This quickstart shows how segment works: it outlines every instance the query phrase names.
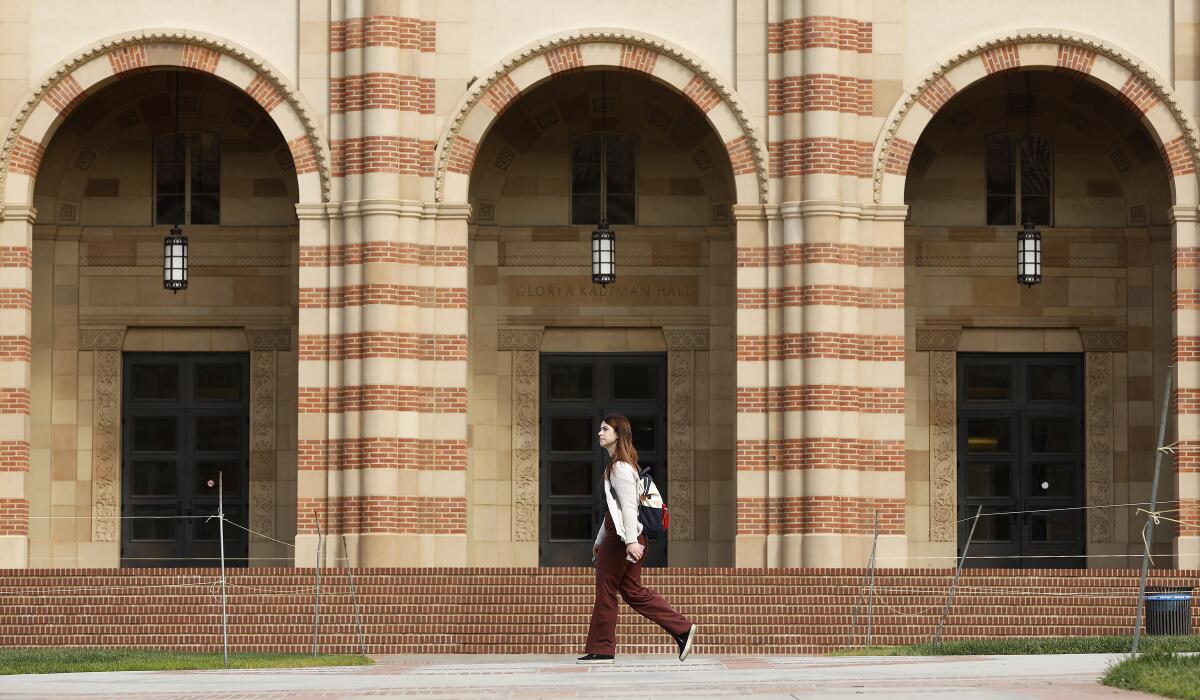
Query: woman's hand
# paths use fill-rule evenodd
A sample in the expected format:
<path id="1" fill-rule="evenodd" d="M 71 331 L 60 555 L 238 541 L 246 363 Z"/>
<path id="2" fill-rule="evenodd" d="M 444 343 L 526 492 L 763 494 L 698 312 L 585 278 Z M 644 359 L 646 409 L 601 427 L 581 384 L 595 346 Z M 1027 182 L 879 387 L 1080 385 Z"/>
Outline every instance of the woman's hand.
<path id="1" fill-rule="evenodd" d="M 627 552 L 627 555 L 635 561 L 640 561 L 644 553 L 644 546 L 639 543 L 635 542 L 627 544 L 626 548 Z"/>
<path id="2" fill-rule="evenodd" d="M 599 547 L 600 547 L 599 543 L 595 543 L 593 546 L 592 555 L 593 560 L 595 560 L 598 556 Z"/>

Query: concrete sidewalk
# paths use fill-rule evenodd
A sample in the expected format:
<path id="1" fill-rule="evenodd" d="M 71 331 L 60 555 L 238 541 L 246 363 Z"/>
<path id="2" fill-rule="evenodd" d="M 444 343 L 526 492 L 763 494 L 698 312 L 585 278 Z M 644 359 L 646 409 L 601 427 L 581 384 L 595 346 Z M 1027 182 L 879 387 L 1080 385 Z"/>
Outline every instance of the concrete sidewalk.
<path id="1" fill-rule="evenodd" d="M 337 698 L 427 696 L 461 698 L 734 698 L 749 696 L 766 699 L 849 695 L 923 699 L 931 695 L 959 698 L 1151 697 L 1102 687 L 1095 681 L 1121 654 L 1094 655 L 958 657 L 763 657 L 755 656 L 695 657 L 682 664 L 668 657 L 619 657 L 616 666 L 577 666 L 571 657 L 527 656 L 381 657 L 373 667 L 218 671 L 133 672 L 0 676 L 0 694 L 7 698 L 223 698 Z"/>

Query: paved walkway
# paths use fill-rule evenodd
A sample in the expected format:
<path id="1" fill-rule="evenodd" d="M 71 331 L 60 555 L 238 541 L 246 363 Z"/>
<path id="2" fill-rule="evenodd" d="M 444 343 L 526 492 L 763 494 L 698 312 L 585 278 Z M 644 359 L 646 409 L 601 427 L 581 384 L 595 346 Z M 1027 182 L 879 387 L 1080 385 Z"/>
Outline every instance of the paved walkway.
<path id="1" fill-rule="evenodd" d="M 577 667 L 571 658 L 539 656 L 382 657 L 375 666 L 284 670 L 202 671 L 90 673 L 0 677 L 0 696 L 7 698 L 168 698 L 345 698 L 422 696 L 466 698 L 733 698 L 752 696 L 758 699 L 845 696 L 901 698 L 1027 698 L 1150 697 L 1107 688 L 1094 682 L 1119 655 L 1065 655 L 1061 656 L 934 657 L 694 657 L 684 664 L 660 656 L 619 658 L 616 666 Z"/>

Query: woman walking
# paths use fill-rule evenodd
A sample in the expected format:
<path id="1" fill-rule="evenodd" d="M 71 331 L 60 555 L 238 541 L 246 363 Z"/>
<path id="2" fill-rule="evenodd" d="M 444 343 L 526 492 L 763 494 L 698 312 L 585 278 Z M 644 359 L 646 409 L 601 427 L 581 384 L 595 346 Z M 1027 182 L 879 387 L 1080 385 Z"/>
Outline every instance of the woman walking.
<path id="1" fill-rule="evenodd" d="M 617 620 L 616 592 L 637 612 L 656 623 L 671 635 L 679 649 L 679 660 L 684 661 L 690 653 L 696 638 L 697 627 L 672 608 L 660 594 L 643 586 L 640 581 L 645 542 L 638 516 L 639 491 L 641 483 L 630 423 L 622 414 L 610 414 L 603 419 L 598 435 L 600 445 L 607 450 L 610 458 L 603 484 L 608 509 L 593 548 L 596 573 L 596 594 L 584 655 L 576 661 L 581 664 L 613 664 L 615 656 L 615 631 Z"/>

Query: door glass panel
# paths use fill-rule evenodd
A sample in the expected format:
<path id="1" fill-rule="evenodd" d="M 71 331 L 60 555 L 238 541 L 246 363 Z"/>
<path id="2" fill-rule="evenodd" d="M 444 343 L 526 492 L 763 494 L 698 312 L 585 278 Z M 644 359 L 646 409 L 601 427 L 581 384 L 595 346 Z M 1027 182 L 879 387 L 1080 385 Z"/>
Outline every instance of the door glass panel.
<path id="1" fill-rule="evenodd" d="M 197 363 L 194 367 L 194 395 L 197 401 L 241 401 L 242 382 L 241 364 L 227 363 Z"/>
<path id="2" fill-rule="evenodd" d="M 594 368 L 590 365 L 580 365 L 569 364 L 565 365 L 549 365 L 549 400 L 589 400 L 593 398 L 593 380 Z"/>
<path id="3" fill-rule="evenodd" d="M 175 496 L 177 488 L 177 470 L 175 461 L 151 460 L 132 460 L 130 466 L 130 493 L 134 496 Z"/>
<path id="4" fill-rule="evenodd" d="M 1010 418 L 1002 417 L 1000 418 L 967 418 L 967 452 L 974 453 L 1005 452 L 1010 451 Z"/>
<path id="5" fill-rule="evenodd" d="M 632 439 L 634 448 L 640 452 L 653 452 L 655 448 L 655 417 L 629 417 L 632 433 Z"/>
<path id="6" fill-rule="evenodd" d="M 965 397 L 967 401 L 1011 401 L 1011 366 L 976 365 L 972 366 L 964 367 L 965 383 Z"/>
<path id="7" fill-rule="evenodd" d="M 147 364 L 134 364 L 132 368 L 132 399 L 136 401 L 151 400 L 179 400 L 179 366 L 174 364 Z"/>
<path id="8" fill-rule="evenodd" d="M 194 540 L 200 542 L 218 542 L 221 536 L 220 524 L 215 518 L 211 519 L 204 518 L 195 520 Z M 224 536 L 227 542 L 235 533 L 239 529 L 231 526 L 225 528 Z M 204 506 L 200 506 L 196 509 L 198 514 L 205 514 L 205 510 Z M 217 511 L 215 506 L 210 509 L 213 514 Z"/>
<path id="9" fill-rule="evenodd" d="M 223 480 L 224 499 L 228 500 L 232 499 L 237 500 L 241 491 L 238 477 L 239 469 L 237 465 L 226 460 L 220 461 L 196 461 L 194 473 L 193 493 L 199 496 L 211 496 L 213 500 L 217 498 L 219 488 L 222 484 L 219 479 Z"/>
<path id="10" fill-rule="evenodd" d="M 988 498 L 1007 497 L 1011 496 L 1011 464 L 1006 462 L 967 462 L 965 466 L 966 472 L 966 490 L 968 498 Z"/>
<path id="11" fill-rule="evenodd" d="M 168 452 L 175 452 L 177 444 L 177 419 L 172 416 L 134 416 L 133 421 L 133 441 L 132 450 L 140 452 L 149 452 L 153 451 Z"/>
<path id="12" fill-rule="evenodd" d="M 1072 417 L 1054 417 L 1038 416 L 1029 418 L 1028 423 L 1030 442 L 1030 451 L 1034 453 L 1071 453 L 1074 449 L 1074 431 L 1076 419 Z"/>
<path id="13" fill-rule="evenodd" d="M 137 542 L 173 542 L 177 540 L 178 510 L 177 505 L 138 505 L 132 506 L 128 526 L 130 530 L 130 540 Z"/>
<path id="14" fill-rule="evenodd" d="M 1029 496 L 1034 497 L 1050 497 L 1067 498 L 1074 497 L 1076 493 L 1074 463 L 1033 463 L 1030 468 L 1030 483 Z"/>
<path id="15" fill-rule="evenodd" d="M 1030 516 L 1030 541 L 1038 543 L 1070 543 L 1076 541 L 1076 526 L 1077 518 L 1073 512 L 1063 512 L 1059 513 L 1035 513 Z"/>
<path id="16" fill-rule="evenodd" d="M 617 399 L 651 399 L 655 398 L 658 386 L 656 368 L 651 365 L 613 365 L 613 396 Z"/>
<path id="17" fill-rule="evenodd" d="M 196 416 L 194 420 L 196 441 L 195 448 L 196 452 L 231 451 L 239 451 L 242 446 L 242 427 L 244 420 L 241 416 L 219 416 Z"/>
<path id="18" fill-rule="evenodd" d="M 1034 401 L 1069 401 L 1074 400 L 1075 394 L 1074 380 L 1075 372 L 1073 367 L 1064 365 L 1044 365 L 1042 366 L 1030 366 L 1029 371 L 1029 391 L 1030 399 Z"/>
<path id="19" fill-rule="evenodd" d="M 555 451 L 570 451 L 587 452 L 592 450 L 593 440 L 593 420 L 589 417 L 551 417 L 550 422 L 550 450 Z"/>
<path id="20" fill-rule="evenodd" d="M 1008 513 L 1011 508 L 991 507 L 984 507 L 980 516 L 975 531 L 973 542 L 988 543 L 1008 543 L 1012 541 L 1013 523 L 1015 516 Z M 1002 513 L 1007 513 L 1002 515 L 989 515 L 989 513 Z M 969 513 L 966 517 L 971 517 L 975 513 Z M 970 527 L 969 521 L 966 526 Z"/>
<path id="21" fill-rule="evenodd" d="M 590 540 L 594 538 L 596 533 L 592 530 L 592 511 L 591 507 L 569 506 L 550 506 L 550 541 L 573 541 Z"/>
<path id="22" fill-rule="evenodd" d="M 573 461 L 551 461 L 550 466 L 550 495 L 555 496 L 586 496 L 592 493 L 593 486 L 591 474 L 592 466 L 591 462 Z"/>

